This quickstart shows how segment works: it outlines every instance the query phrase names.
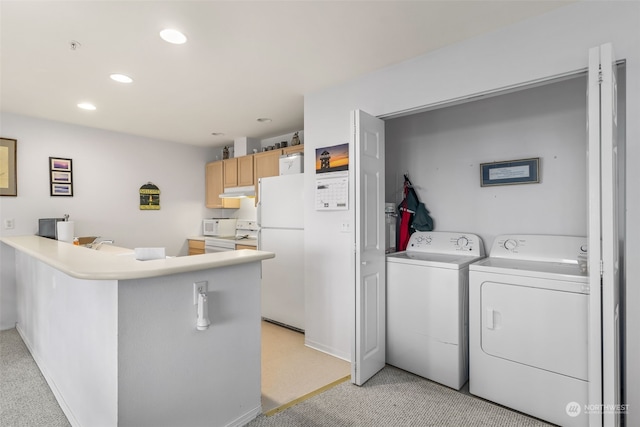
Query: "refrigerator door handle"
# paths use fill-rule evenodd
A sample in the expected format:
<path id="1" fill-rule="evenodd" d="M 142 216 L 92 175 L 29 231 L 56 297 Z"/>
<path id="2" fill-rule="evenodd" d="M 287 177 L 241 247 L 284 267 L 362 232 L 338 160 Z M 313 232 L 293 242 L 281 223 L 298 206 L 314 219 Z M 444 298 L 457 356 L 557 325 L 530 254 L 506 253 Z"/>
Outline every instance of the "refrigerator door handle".
<path id="1" fill-rule="evenodd" d="M 257 236 L 257 248 L 258 250 L 262 250 L 262 246 L 261 242 L 262 240 L 261 236 L 262 230 L 260 229 L 258 229 Z"/>
<path id="2" fill-rule="evenodd" d="M 258 197 L 258 202 L 256 206 L 256 221 L 258 228 L 262 227 L 262 218 L 261 212 L 262 200 L 262 192 L 263 194 L 262 185 L 262 178 L 258 178 L 258 192 L 257 190 Z"/>

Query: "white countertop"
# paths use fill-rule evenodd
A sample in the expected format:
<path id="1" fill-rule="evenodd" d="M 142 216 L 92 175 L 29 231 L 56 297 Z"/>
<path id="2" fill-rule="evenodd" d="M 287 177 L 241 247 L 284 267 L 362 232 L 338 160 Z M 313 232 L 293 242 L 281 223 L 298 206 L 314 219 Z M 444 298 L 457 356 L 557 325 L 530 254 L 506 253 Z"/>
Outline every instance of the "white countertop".
<path id="1" fill-rule="evenodd" d="M 216 268 L 264 260 L 274 258 L 275 254 L 269 252 L 253 250 L 241 250 L 145 261 L 136 260 L 131 249 L 121 248 L 104 244 L 97 250 L 91 249 L 37 236 L 13 236 L 0 239 L 4 243 L 38 259 L 43 262 L 73 277 L 91 280 L 122 280 L 155 277 L 178 273 Z"/>

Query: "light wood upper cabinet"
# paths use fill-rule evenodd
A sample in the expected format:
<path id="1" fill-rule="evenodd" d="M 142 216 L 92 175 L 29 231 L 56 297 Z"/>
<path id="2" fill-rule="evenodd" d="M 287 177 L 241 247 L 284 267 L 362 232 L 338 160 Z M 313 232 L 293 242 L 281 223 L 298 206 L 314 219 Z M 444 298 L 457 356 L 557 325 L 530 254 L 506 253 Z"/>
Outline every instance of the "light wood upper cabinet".
<path id="1" fill-rule="evenodd" d="M 242 186 L 249 186 L 254 184 L 254 178 L 253 155 L 248 155 L 235 158 L 232 158 L 223 160 L 224 168 L 224 187 L 227 188 Z"/>
<path id="2" fill-rule="evenodd" d="M 205 171 L 205 206 L 208 208 L 239 208 L 240 204 L 240 199 L 222 199 L 218 196 L 224 191 L 224 167 L 223 160 L 207 163 Z"/>
<path id="3" fill-rule="evenodd" d="M 282 150 L 272 150 L 255 154 L 254 155 L 254 177 L 256 181 L 260 178 L 270 176 L 277 176 L 279 173 L 279 159 L 282 153 Z"/>
<path id="4" fill-rule="evenodd" d="M 279 175 L 279 159 L 281 155 L 304 152 L 304 145 L 299 145 L 233 158 L 207 163 L 206 168 L 206 208 L 240 208 L 240 199 L 221 199 L 218 195 L 224 192 L 224 188 L 241 187 L 254 185 L 256 194 L 255 202 L 257 206 L 259 199 L 258 179 L 262 178 Z"/>
<path id="5" fill-rule="evenodd" d="M 249 186 L 254 185 L 254 159 L 253 155 L 248 155 L 237 158 L 237 178 L 238 186 Z"/>
<path id="6" fill-rule="evenodd" d="M 283 154 L 285 155 L 297 153 L 303 153 L 304 151 L 304 145 L 302 144 L 298 144 L 300 145 L 285 147 L 283 150 Z"/>
<path id="7" fill-rule="evenodd" d="M 282 153 L 282 150 L 273 150 L 264 152 L 253 154 L 254 162 L 254 174 L 255 190 L 256 194 L 255 203 L 257 207 L 259 200 L 259 194 L 258 181 L 260 178 L 279 175 L 279 159 Z"/>
<path id="8" fill-rule="evenodd" d="M 224 166 L 223 170 L 224 176 L 223 186 L 226 188 L 233 187 L 238 187 L 238 158 L 231 158 L 223 160 L 223 164 Z"/>

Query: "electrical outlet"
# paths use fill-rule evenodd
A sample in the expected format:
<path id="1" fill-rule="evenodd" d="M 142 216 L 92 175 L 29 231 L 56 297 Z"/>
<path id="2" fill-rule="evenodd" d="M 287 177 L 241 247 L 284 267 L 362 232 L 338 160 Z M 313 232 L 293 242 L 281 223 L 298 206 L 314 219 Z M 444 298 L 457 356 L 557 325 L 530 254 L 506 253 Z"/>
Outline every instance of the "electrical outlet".
<path id="1" fill-rule="evenodd" d="M 200 292 L 208 292 L 208 282 L 206 281 L 201 281 L 199 282 L 194 282 L 193 285 L 193 304 L 197 306 L 198 300 L 198 296 Z"/>
<path id="2" fill-rule="evenodd" d="M 349 233 L 350 231 L 350 226 L 349 222 L 344 222 L 342 223 L 341 224 L 341 230 L 339 230 L 343 233 Z"/>
<path id="3" fill-rule="evenodd" d="M 4 222 L 4 228 L 7 229 L 14 229 L 14 219 L 5 219 Z"/>

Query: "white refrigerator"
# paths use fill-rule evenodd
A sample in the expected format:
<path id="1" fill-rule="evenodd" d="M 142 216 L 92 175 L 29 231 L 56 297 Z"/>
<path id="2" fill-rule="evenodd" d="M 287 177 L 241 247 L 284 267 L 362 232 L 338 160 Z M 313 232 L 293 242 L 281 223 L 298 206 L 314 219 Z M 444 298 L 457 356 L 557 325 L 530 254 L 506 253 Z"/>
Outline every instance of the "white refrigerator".
<path id="1" fill-rule="evenodd" d="M 304 258 L 304 217 L 303 213 L 304 189 L 304 173 L 259 178 L 259 201 L 257 215 L 258 224 L 260 228 L 258 238 L 258 249 L 275 253 L 275 258 L 262 262 L 262 317 L 269 320 L 301 330 L 305 329 Z"/>

